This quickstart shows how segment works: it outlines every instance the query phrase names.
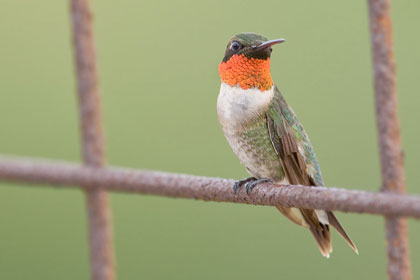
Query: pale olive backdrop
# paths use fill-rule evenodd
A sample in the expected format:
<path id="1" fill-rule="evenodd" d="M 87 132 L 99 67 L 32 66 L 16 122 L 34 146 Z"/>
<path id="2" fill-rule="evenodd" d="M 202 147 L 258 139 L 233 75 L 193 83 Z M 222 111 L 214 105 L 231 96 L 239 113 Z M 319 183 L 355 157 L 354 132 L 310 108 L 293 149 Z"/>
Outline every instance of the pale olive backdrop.
<path id="1" fill-rule="evenodd" d="M 229 38 L 237 32 L 254 31 L 272 38 L 284 37 L 288 42 L 274 47 L 272 58 L 272 77 L 303 122 L 317 153 L 327 186 L 376 191 L 380 184 L 373 97 L 367 10 L 365 1 L 130 1 L 119 1 L 93 1 L 95 36 L 100 75 L 107 157 L 110 164 L 115 165 L 240 179 L 247 175 L 225 140 L 216 118 L 216 100 L 220 84 L 217 69 Z M 383 220 L 377 216 L 338 213 L 339 217 L 360 249 L 357 257 L 334 232 L 334 252 L 329 260 L 322 258 L 309 232 L 292 224 L 272 208 L 134 195 L 111 194 L 113 212 L 118 279 L 384 279 L 386 262 Z M 67 0 L 12 1 L 0 0 L 0 153 L 5 154 L 81 161 Z M 84 197 L 81 191 L 22 186 L 0 183 L 0 279 L 89 279 L 89 270 Z M 406 159 L 408 192 L 420 193 L 419 150 L 420 135 L 418 126 L 420 43 L 418 34 L 420 1 L 408 0 L 394 2 L 392 11 L 398 76 L 399 105 Z M 410 232 L 414 276 L 420 278 L 420 226 L 418 221 L 410 221 Z"/>

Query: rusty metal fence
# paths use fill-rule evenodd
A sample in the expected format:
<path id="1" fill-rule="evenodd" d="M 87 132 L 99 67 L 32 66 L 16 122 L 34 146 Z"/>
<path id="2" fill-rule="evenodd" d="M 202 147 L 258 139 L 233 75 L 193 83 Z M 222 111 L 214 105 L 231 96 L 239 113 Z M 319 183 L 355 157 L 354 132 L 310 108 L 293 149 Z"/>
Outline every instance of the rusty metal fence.
<path id="1" fill-rule="evenodd" d="M 268 183 L 257 186 L 249 196 L 243 190 L 235 195 L 231 192 L 234 180 L 167 173 L 155 171 L 145 171 L 105 166 L 104 142 L 101 116 L 100 97 L 96 65 L 91 12 L 88 0 L 71 0 L 71 16 L 76 70 L 84 165 L 38 159 L 0 157 L 0 180 L 19 183 L 46 184 L 58 187 L 73 187 L 85 189 L 88 220 L 91 269 L 92 280 L 111 280 L 116 278 L 112 234 L 112 224 L 108 202 L 107 191 L 126 192 L 226 202 L 276 206 L 281 205 L 303 208 L 312 208 L 361 213 L 379 214 L 385 217 L 388 263 L 388 278 L 392 280 L 402 279 L 407 280 L 412 279 L 406 217 L 420 218 L 420 196 L 405 195 L 405 180 L 399 122 L 397 114 L 397 97 L 395 83 L 395 68 L 393 56 L 392 35 L 390 13 L 390 0 L 368 0 L 375 87 L 376 111 L 382 175 L 382 187 L 380 192 L 353 191 L 335 188 L 295 186 L 280 186 Z"/>

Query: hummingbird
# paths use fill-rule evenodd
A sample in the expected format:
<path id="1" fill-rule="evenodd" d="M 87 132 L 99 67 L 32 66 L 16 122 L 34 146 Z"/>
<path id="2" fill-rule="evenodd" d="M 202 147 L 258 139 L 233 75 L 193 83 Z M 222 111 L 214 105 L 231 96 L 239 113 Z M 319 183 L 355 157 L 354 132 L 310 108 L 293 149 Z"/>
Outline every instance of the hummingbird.
<path id="1" fill-rule="evenodd" d="M 296 115 L 272 80 L 270 68 L 270 59 L 273 45 L 285 42 L 285 39 L 270 40 L 259 34 L 246 32 L 235 35 L 228 43 L 223 59 L 218 68 L 221 79 L 221 86 L 217 101 L 217 108 L 218 118 L 225 136 L 233 151 L 247 170 L 251 177 L 236 182 L 232 188 L 235 193 L 244 186 L 248 195 L 258 183 L 270 182 L 281 184 L 286 184 L 312 186 L 323 186 L 322 174 L 312 145 L 302 125 Z M 278 210 L 295 224 L 308 228 L 312 234 L 323 256 L 329 258 L 332 248 L 332 242 L 330 232 L 330 226 L 334 227 L 358 255 L 358 249 L 339 222 L 333 212 L 320 209 L 296 209 L 283 206 L 277 206 Z"/>

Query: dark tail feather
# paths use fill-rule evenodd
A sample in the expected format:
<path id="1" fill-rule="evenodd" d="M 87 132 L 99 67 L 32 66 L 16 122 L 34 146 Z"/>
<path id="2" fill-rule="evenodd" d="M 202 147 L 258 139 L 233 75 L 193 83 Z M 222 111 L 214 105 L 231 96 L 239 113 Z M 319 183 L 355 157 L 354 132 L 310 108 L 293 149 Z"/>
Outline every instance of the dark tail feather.
<path id="1" fill-rule="evenodd" d="M 314 210 L 308 209 L 299 209 L 305 221 L 309 226 L 309 228 L 314 237 L 321 252 L 324 257 L 329 258 L 330 254 L 332 251 L 331 234 L 330 236 L 329 226 L 320 222 Z"/>
<path id="2" fill-rule="evenodd" d="M 347 234 L 344 229 L 341 225 L 338 220 L 335 216 L 331 211 L 326 211 L 328 216 L 328 218 L 330 225 L 334 227 L 339 233 L 347 242 L 350 247 L 354 250 L 357 255 L 358 255 L 358 250 L 357 248 L 351 239 Z"/>

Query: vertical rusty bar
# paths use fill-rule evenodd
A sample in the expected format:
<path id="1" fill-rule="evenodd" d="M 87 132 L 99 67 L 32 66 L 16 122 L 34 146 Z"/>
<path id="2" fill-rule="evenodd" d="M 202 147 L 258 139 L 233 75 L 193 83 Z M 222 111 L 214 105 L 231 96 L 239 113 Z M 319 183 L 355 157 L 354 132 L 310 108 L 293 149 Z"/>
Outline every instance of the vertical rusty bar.
<path id="1" fill-rule="evenodd" d="M 405 193 L 405 179 L 403 161 L 403 153 L 401 145 L 400 130 L 399 122 L 397 112 L 397 96 L 395 82 L 395 66 L 393 54 L 391 21 L 390 14 L 390 0 L 368 0 L 370 21 L 372 51 L 373 57 L 373 66 L 375 89 L 377 123 L 382 177 L 382 191 L 386 192 Z M 412 279 L 409 251 L 407 219 L 387 216 L 385 222 L 387 243 L 388 265 L 388 278 L 391 280 L 407 280 Z"/>
<path id="2" fill-rule="evenodd" d="M 95 60 L 95 53 L 93 37 L 92 17 L 89 4 L 89 0 L 71 0 L 71 16 L 73 31 L 73 39 L 75 56 L 80 118 L 83 154 L 84 163 L 89 166 L 97 167 L 101 167 L 105 164 L 104 141 L 101 117 L 100 97 Z M 90 253 L 92 280 L 110 280 L 115 279 L 115 274 L 114 255 L 112 241 L 112 225 L 107 193 L 103 191 L 96 190 L 92 188 L 86 192 L 86 203 L 87 207 Z"/>

